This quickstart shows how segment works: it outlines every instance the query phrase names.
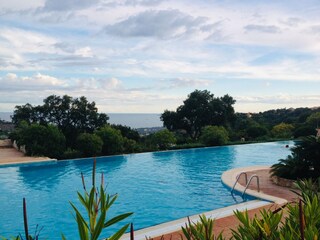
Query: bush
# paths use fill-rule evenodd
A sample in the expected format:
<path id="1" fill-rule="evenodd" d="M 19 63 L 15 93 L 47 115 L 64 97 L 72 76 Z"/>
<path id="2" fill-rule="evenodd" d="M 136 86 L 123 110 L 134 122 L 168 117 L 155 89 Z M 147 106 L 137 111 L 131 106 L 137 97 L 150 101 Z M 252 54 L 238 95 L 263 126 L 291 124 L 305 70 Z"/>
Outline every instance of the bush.
<path id="1" fill-rule="evenodd" d="M 295 127 L 291 124 L 284 123 L 280 123 L 272 128 L 271 132 L 274 137 L 278 138 L 282 138 L 287 139 L 292 137 L 292 132 L 294 128 Z"/>
<path id="2" fill-rule="evenodd" d="M 320 177 L 320 138 L 317 139 L 315 136 L 310 136 L 303 138 L 299 143 L 298 141 L 297 146 L 291 149 L 291 154 L 285 159 L 280 159 L 279 163 L 275 164 L 271 167 L 271 171 L 273 175 L 280 177 L 291 179 L 316 178 Z"/>
<path id="3" fill-rule="evenodd" d="M 108 125 L 103 126 L 103 127 L 96 131 L 96 133 L 102 140 L 103 141 L 102 152 L 103 155 L 109 155 L 118 154 L 123 152 L 124 148 L 123 143 L 124 145 L 124 139 L 122 135 L 120 130 L 115 129 Z"/>
<path id="4" fill-rule="evenodd" d="M 247 135 L 250 139 L 254 139 L 264 136 L 268 133 L 268 130 L 264 127 L 257 125 L 256 126 L 252 126 L 247 129 L 246 131 Z"/>
<path id="5" fill-rule="evenodd" d="M 74 159 L 79 158 L 83 155 L 82 154 L 80 151 L 73 149 L 69 148 L 63 153 L 62 158 L 63 159 Z"/>
<path id="6" fill-rule="evenodd" d="M 52 158 L 61 158 L 65 149 L 65 144 L 66 140 L 64 136 L 60 130 L 55 126 L 50 125 L 46 126 L 35 124 L 28 125 L 26 124 L 22 124 L 17 129 L 13 135 L 14 139 L 17 140 L 19 146 L 25 145 L 26 150 L 26 154 L 30 156 L 44 156 Z"/>
<path id="7" fill-rule="evenodd" d="M 316 131 L 314 127 L 310 126 L 302 126 L 295 129 L 295 130 L 293 134 L 294 138 L 297 138 L 311 135 L 315 135 L 316 133 Z"/>
<path id="8" fill-rule="evenodd" d="M 151 142 L 155 145 L 157 149 L 164 150 L 169 149 L 169 147 L 176 143 L 176 139 L 173 133 L 166 129 L 154 133 L 151 137 Z"/>
<path id="9" fill-rule="evenodd" d="M 200 141 L 208 146 L 214 146 L 223 145 L 227 143 L 229 139 L 227 130 L 223 127 L 221 126 L 207 126 L 202 129 L 202 133 L 200 137 Z"/>
<path id="10" fill-rule="evenodd" d="M 81 152 L 83 157 L 97 156 L 98 155 L 101 153 L 103 142 L 100 137 L 94 134 L 87 133 L 83 133 L 78 136 L 76 143 L 78 151 L 80 151 Z"/>

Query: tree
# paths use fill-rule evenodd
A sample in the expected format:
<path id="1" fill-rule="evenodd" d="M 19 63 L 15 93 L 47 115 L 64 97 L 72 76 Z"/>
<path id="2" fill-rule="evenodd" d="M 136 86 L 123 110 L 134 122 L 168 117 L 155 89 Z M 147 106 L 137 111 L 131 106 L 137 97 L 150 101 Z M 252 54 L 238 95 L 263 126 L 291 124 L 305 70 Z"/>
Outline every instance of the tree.
<path id="1" fill-rule="evenodd" d="M 291 124 L 281 123 L 272 128 L 271 133 L 272 133 L 274 137 L 281 138 L 291 138 L 293 133 L 292 132 L 294 128 L 295 127 Z"/>
<path id="2" fill-rule="evenodd" d="M 157 146 L 157 149 L 164 150 L 168 149 L 171 145 L 175 144 L 176 140 L 173 133 L 168 130 L 169 129 L 166 129 L 159 131 L 155 133 L 151 136 L 151 140 L 154 145 Z"/>
<path id="3" fill-rule="evenodd" d="M 316 112 L 312 114 L 306 119 L 307 124 L 308 124 L 313 127 L 315 128 L 320 127 L 320 112 Z"/>
<path id="4" fill-rule="evenodd" d="M 303 136 L 316 135 L 316 129 L 313 127 L 308 125 L 304 125 L 304 126 L 299 127 L 295 129 L 293 134 L 294 136 L 294 138 L 298 138 Z"/>
<path id="5" fill-rule="evenodd" d="M 219 98 L 215 98 L 213 94 L 206 90 L 196 90 L 189 94 L 187 99 L 183 103 L 183 105 L 179 106 L 175 112 L 166 110 L 164 112 L 161 116 L 161 120 L 163 121 L 163 125 L 168 129 L 172 131 L 182 129 L 186 131 L 192 139 L 196 139 L 199 137 L 201 130 L 204 126 L 211 125 L 225 126 L 233 124 L 234 119 L 234 110 L 232 106 L 235 102 L 235 101 L 231 96 L 227 95 Z"/>
<path id="6" fill-rule="evenodd" d="M 112 124 L 111 126 L 116 129 L 120 130 L 122 135 L 122 136 L 135 141 L 138 142 L 140 140 L 140 136 L 138 132 L 138 131 L 135 130 L 130 127 L 121 125 L 119 123 L 118 125 Z"/>
<path id="7" fill-rule="evenodd" d="M 13 134 L 19 145 L 25 145 L 26 150 L 26 154 L 32 156 L 46 156 L 52 158 L 60 158 L 65 150 L 65 143 L 66 141 L 64 136 L 60 130 L 55 126 L 51 125 L 45 126 L 35 123 L 30 125 L 22 122 L 20 126 L 16 129 L 16 133 Z"/>
<path id="8" fill-rule="evenodd" d="M 123 143 L 124 145 L 124 140 L 122 134 L 121 136 L 121 131 L 113 128 L 109 125 L 105 125 L 96 131 L 96 133 L 102 140 L 103 141 L 102 152 L 103 155 L 113 155 L 115 154 L 122 153 L 124 148 Z"/>
<path id="9" fill-rule="evenodd" d="M 264 127 L 257 124 L 252 126 L 247 129 L 246 130 L 247 136 L 250 138 L 256 139 L 256 138 L 264 136 L 268 133 L 268 130 Z"/>
<path id="10" fill-rule="evenodd" d="M 82 133 L 78 136 L 77 141 L 77 150 L 78 150 L 82 153 L 83 157 L 87 157 L 96 156 L 100 154 L 102 149 L 103 143 L 103 142 L 100 137 L 95 134 L 86 133 Z"/>
<path id="11" fill-rule="evenodd" d="M 202 129 L 202 133 L 200 137 L 200 141 L 205 144 L 209 146 L 212 146 L 223 145 L 227 143 L 229 139 L 227 130 L 224 127 L 220 126 L 207 126 Z"/>
<path id="12" fill-rule="evenodd" d="M 95 129 L 101 127 L 107 123 L 108 118 L 107 114 L 99 113 L 94 101 L 90 102 L 83 96 L 79 98 L 73 98 L 67 95 L 61 96 L 52 95 L 43 100 L 44 104 L 37 106 L 33 106 L 29 103 L 22 106 L 16 106 L 12 119 L 17 126 L 21 121 L 25 121 L 30 124 L 33 123 L 38 123 L 42 125 L 55 125 L 62 131 L 66 138 L 68 147 L 74 147 L 78 135 L 84 132 L 93 133 Z"/>

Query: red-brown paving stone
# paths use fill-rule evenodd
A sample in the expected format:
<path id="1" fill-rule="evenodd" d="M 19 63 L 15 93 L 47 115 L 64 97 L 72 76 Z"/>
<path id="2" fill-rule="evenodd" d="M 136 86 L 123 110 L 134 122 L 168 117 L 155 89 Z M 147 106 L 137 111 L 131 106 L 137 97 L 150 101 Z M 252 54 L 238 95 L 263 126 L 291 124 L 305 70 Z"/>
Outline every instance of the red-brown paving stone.
<path id="1" fill-rule="evenodd" d="M 267 169 L 252 171 L 247 172 L 248 178 L 254 174 L 259 175 L 260 187 L 260 191 L 269 195 L 285 199 L 289 202 L 293 202 L 297 200 L 297 196 L 288 188 L 279 186 L 274 184 L 270 179 L 270 170 L 268 167 Z M 215 220 L 214 231 L 215 234 L 219 234 L 223 230 L 223 236 L 229 239 L 232 235 L 231 229 L 236 229 L 239 224 L 239 222 L 235 216 L 230 216 L 222 218 Z M 278 204 L 271 203 L 269 205 L 255 209 L 250 210 L 248 211 L 249 217 L 254 217 L 255 215 L 259 216 L 262 209 L 269 209 L 274 210 L 279 208 Z M 175 232 L 153 238 L 153 239 L 158 240 L 162 239 L 165 240 L 176 240 L 181 239 L 182 235 L 182 230 Z M 245 187 L 245 178 L 243 174 L 239 179 L 239 183 Z M 257 185 L 254 180 L 248 189 L 257 190 Z"/>

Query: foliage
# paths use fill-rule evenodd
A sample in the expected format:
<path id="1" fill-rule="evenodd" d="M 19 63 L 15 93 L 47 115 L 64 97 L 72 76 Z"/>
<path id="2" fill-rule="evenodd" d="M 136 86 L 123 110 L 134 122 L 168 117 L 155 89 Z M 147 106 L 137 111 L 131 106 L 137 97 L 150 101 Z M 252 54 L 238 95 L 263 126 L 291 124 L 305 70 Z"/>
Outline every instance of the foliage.
<path id="1" fill-rule="evenodd" d="M 306 119 L 307 124 L 308 124 L 313 127 L 316 128 L 316 127 L 320 127 L 320 112 L 316 112 L 312 114 Z"/>
<path id="2" fill-rule="evenodd" d="M 207 126 L 202 129 L 202 133 L 200 139 L 201 142 L 209 146 L 212 146 L 223 145 L 227 143 L 229 139 L 227 130 L 224 127 L 220 126 Z"/>
<path id="3" fill-rule="evenodd" d="M 271 132 L 274 137 L 281 138 L 291 138 L 292 136 L 292 132 L 294 128 L 295 127 L 291 124 L 284 123 L 280 123 L 272 128 Z"/>
<path id="4" fill-rule="evenodd" d="M 249 139 L 254 139 L 264 136 L 268 134 L 268 130 L 264 127 L 260 125 L 256 124 L 257 125 L 254 125 L 246 129 L 246 133 Z"/>
<path id="5" fill-rule="evenodd" d="M 201 143 L 184 143 L 186 144 L 175 145 L 170 147 L 170 149 L 183 149 L 196 148 L 200 148 L 205 147 L 205 145 Z"/>
<path id="6" fill-rule="evenodd" d="M 92 178 L 92 185 L 91 189 L 87 191 L 83 175 L 82 176 L 82 180 L 84 191 L 83 195 L 78 191 L 78 198 L 80 202 L 85 209 L 87 216 L 87 220 L 85 218 L 74 204 L 70 202 L 75 214 L 75 218 L 78 224 L 79 238 L 82 240 L 98 240 L 103 230 L 107 228 L 132 215 L 132 213 L 126 213 L 119 215 L 107 220 L 107 214 L 110 208 L 114 203 L 117 198 L 117 195 L 111 196 L 105 192 L 103 174 L 101 176 L 101 183 L 99 189 L 95 184 L 95 161 L 94 164 Z M 115 233 L 106 239 L 112 240 L 116 240 L 120 239 L 125 232 L 129 225 L 130 224 L 126 224 Z"/>
<path id="7" fill-rule="evenodd" d="M 12 119 L 13 123 L 17 125 L 22 121 L 26 121 L 28 124 L 37 123 L 41 125 L 54 125 L 58 127 L 66 137 L 68 147 L 73 147 L 79 133 L 87 132 L 91 133 L 96 129 L 106 124 L 108 119 L 109 119 L 107 115 L 102 113 L 98 113 L 94 102 L 90 102 L 83 96 L 79 98 L 75 98 L 65 95 L 63 97 L 52 95 L 43 100 L 44 105 L 34 106 L 28 103 L 24 105 L 15 107 L 14 113 Z"/>
<path id="8" fill-rule="evenodd" d="M 16 139 L 19 146 L 25 145 L 25 150 L 26 148 L 27 155 L 34 156 L 45 156 L 53 158 L 56 157 L 61 157 L 65 149 L 65 138 L 61 131 L 55 126 L 50 125 L 44 126 L 36 123 L 29 125 L 25 122 L 21 122 L 19 126 L 11 136 L 15 141 Z"/>
<path id="9" fill-rule="evenodd" d="M 291 154 L 285 159 L 280 159 L 278 163 L 273 165 L 271 169 L 272 174 L 277 176 L 291 179 L 316 178 L 320 177 L 320 138 L 317 139 L 315 136 L 309 136 L 303 138 L 298 142 L 296 146 L 291 149 Z"/>
<path id="10" fill-rule="evenodd" d="M 226 126 L 234 121 L 234 110 L 232 106 L 235 102 L 235 101 L 231 96 L 227 95 L 219 98 L 215 98 L 213 94 L 206 90 L 196 90 L 189 94 L 187 99 L 183 102 L 184 104 L 178 107 L 176 111 L 171 111 L 165 110 L 161 117 L 164 126 L 171 131 L 182 129 L 186 131 L 192 139 L 196 139 L 199 137 L 201 130 L 204 126 L 211 125 Z"/>
<path id="11" fill-rule="evenodd" d="M 293 133 L 294 138 L 296 138 L 312 135 L 316 135 L 316 131 L 314 127 L 306 125 L 302 125 L 304 126 L 301 126 L 295 129 Z"/>
<path id="12" fill-rule="evenodd" d="M 127 137 L 125 138 L 133 140 L 137 142 L 140 140 L 140 136 L 138 132 L 138 131 L 135 130 L 129 127 L 117 124 L 118 125 L 112 124 L 111 126 L 116 129 L 120 131 L 123 137 Z"/>
<path id="13" fill-rule="evenodd" d="M 214 224 L 214 220 L 210 218 L 207 218 L 204 214 L 199 216 L 200 217 L 200 221 L 195 223 L 192 223 L 188 217 L 188 224 L 184 225 L 186 226 L 181 228 L 184 236 L 185 237 L 181 236 L 181 239 L 194 240 L 223 240 L 222 233 L 221 233 L 217 236 L 214 235 L 213 228 Z"/>
<path id="14" fill-rule="evenodd" d="M 175 137 L 173 133 L 166 129 L 159 131 L 151 135 L 151 140 L 153 144 L 154 145 L 155 145 L 157 149 L 164 150 L 169 149 L 169 147 L 173 145 L 176 141 Z"/>
<path id="15" fill-rule="evenodd" d="M 297 108 L 295 109 L 291 108 L 287 109 L 286 108 L 282 109 L 278 109 L 266 111 L 265 112 L 255 113 L 251 114 L 252 119 L 260 124 L 264 125 L 268 128 L 273 128 L 271 127 L 281 123 L 296 124 L 303 123 L 306 121 L 307 117 L 311 114 L 320 110 L 318 107 L 318 109 L 302 108 Z"/>
<path id="16" fill-rule="evenodd" d="M 124 137 L 123 141 L 124 153 L 134 153 L 139 152 L 141 151 L 141 147 L 140 146 L 135 140 L 129 139 L 125 137 Z"/>
<path id="17" fill-rule="evenodd" d="M 66 152 L 65 150 L 62 156 L 62 159 L 73 159 L 80 158 L 82 155 L 83 154 L 79 151 L 74 149 L 68 148 L 67 148 Z"/>
<path id="18" fill-rule="evenodd" d="M 102 152 L 103 155 L 111 155 L 121 153 L 123 152 L 124 148 L 123 143 L 124 145 L 124 140 L 122 134 L 121 136 L 121 131 L 111 127 L 110 125 L 105 125 L 99 129 L 95 132 L 102 140 L 103 141 Z"/>
<path id="19" fill-rule="evenodd" d="M 236 230 L 232 230 L 233 239 L 238 240 L 250 240 L 254 239 L 267 240 L 273 240 L 280 239 L 279 226 L 282 216 L 282 212 L 278 213 L 272 213 L 272 211 L 264 209 L 260 211 L 260 219 L 256 215 L 252 220 L 249 216 L 247 211 L 243 212 L 236 210 L 234 213 L 237 218 L 240 222 L 239 226 Z"/>
<path id="20" fill-rule="evenodd" d="M 319 216 L 320 212 L 320 206 L 319 202 L 320 198 L 319 188 L 320 184 L 316 185 L 309 180 L 307 181 L 298 181 L 297 186 L 301 192 L 300 194 L 301 200 L 297 203 L 292 203 L 286 206 L 287 213 L 284 215 L 280 212 L 273 212 L 270 210 L 264 210 L 260 211 L 260 217 L 256 216 L 250 220 L 247 211 L 243 213 L 236 211 L 235 214 L 240 222 L 240 224 L 237 229 L 232 230 L 234 240 L 247 240 L 252 239 L 271 240 L 304 239 L 318 239 L 320 232 L 320 220 Z"/>
<path id="21" fill-rule="evenodd" d="M 100 137 L 95 134 L 86 133 L 82 133 L 78 136 L 76 144 L 78 151 L 80 151 L 81 152 L 83 157 L 97 156 L 98 155 L 101 153 L 103 142 Z"/>

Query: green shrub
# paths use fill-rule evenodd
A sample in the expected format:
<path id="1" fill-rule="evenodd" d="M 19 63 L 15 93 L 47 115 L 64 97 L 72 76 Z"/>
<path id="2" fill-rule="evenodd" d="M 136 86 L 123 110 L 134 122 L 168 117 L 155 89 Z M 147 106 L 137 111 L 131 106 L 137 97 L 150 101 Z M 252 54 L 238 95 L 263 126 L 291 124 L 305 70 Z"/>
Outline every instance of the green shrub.
<path id="1" fill-rule="evenodd" d="M 63 153 L 62 158 L 63 159 L 74 159 L 79 158 L 83 155 L 82 154 L 80 151 L 73 149 L 69 148 Z"/>
<path id="2" fill-rule="evenodd" d="M 50 125 L 46 126 L 35 124 L 28 125 L 22 123 L 16 130 L 12 135 L 17 142 L 19 146 L 25 145 L 26 150 L 26 154 L 32 156 L 46 156 L 52 158 L 61 158 L 65 149 L 65 144 L 66 140 L 64 136 L 60 130 L 55 126 Z"/>
<path id="3" fill-rule="evenodd" d="M 103 142 L 100 137 L 95 134 L 85 133 L 83 133 L 79 135 L 76 142 L 77 148 L 78 151 L 81 152 L 83 157 L 90 157 L 99 155 L 101 152 L 103 144 Z"/>
<path id="4" fill-rule="evenodd" d="M 271 174 L 277 176 L 292 179 L 298 179 L 311 178 L 315 179 L 320 177 L 320 138 L 317 139 L 315 136 L 309 136 L 303 138 L 298 142 L 296 146 L 291 149 L 291 154 L 285 159 L 280 159 L 278 163 L 273 165 L 271 168 Z"/>
<path id="5" fill-rule="evenodd" d="M 159 131 L 151 135 L 151 141 L 156 148 L 160 150 L 164 150 L 169 149 L 172 145 L 176 143 L 176 139 L 173 133 L 166 129 Z"/>
<path id="6" fill-rule="evenodd" d="M 220 126 L 207 126 L 202 129 L 202 133 L 200 137 L 200 141 L 204 144 L 208 146 L 216 146 L 223 145 L 227 143 L 229 139 L 227 130 L 224 127 Z"/>
<path id="7" fill-rule="evenodd" d="M 118 154 L 123 152 L 124 148 L 123 143 L 124 145 L 124 139 L 122 135 L 120 130 L 115 129 L 108 125 L 106 125 L 99 129 L 95 132 L 102 140 L 103 141 L 102 152 L 103 155 L 109 155 Z"/>

